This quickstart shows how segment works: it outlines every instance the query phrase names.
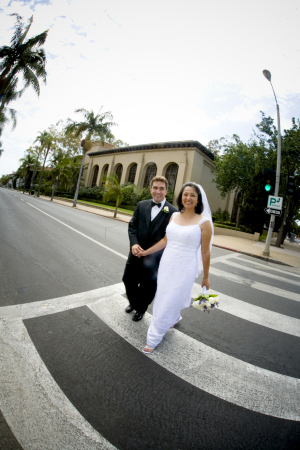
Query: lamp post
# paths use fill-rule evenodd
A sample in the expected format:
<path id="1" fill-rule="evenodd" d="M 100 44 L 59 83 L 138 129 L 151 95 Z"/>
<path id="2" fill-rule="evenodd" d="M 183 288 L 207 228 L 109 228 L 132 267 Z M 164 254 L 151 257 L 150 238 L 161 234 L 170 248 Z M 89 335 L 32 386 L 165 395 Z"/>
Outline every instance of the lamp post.
<path id="1" fill-rule="evenodd" d="M 276 179 L 275 184 L 275 189 L 274 196 L 278 197 L 280 177 L 281 155 L 281 141 L 280 122 L 280 118 L 279 107 L 273 86 L 271 82 L 271 73 L 267 70 L 263 70 L 263 74 L 265 77 L 271 84 L 275 99 L 277 112 L 277 130 L 278 134 L 277 153 Z M 263 256 L 270 256 L 270 246 L 272 234 L 274 228 L 275 222 L 275 215 L 271 215 L 268 233 L 265 247 L 263 251 Z"/>

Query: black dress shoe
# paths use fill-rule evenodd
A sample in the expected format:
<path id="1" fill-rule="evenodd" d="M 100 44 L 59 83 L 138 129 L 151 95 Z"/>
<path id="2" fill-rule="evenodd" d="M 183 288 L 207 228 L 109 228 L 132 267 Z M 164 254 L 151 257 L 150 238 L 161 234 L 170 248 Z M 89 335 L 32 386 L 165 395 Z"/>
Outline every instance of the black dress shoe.
<path id="1" fill-rule="evenodd" d="M 125 312 L 127 313 L 131 313 L 134 309 L 130 304 L 126 307 Z"/>
<path id="2" fill-rule="evenodd" d="M 141 320 L 142 319 L 144 314 L 143 314 L 136 312 L 132 318 L 132 320 L 136 322 Z"/>

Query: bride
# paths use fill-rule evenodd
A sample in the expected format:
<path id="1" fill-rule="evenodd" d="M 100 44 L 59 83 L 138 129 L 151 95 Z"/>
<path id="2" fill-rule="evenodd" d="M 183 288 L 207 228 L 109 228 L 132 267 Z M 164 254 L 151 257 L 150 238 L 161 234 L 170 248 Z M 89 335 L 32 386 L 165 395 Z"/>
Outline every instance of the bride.
<path id="1" fill-rule="evenodd" d="M 142 351 L 147 354 L 152 353 L 155 348 L 162 340 L 167 330 L 175 325 L 181 320 L 181 310 L 190 306 L 191 300 L 191 292 L 194 281 L 201 271 L 200 265 L 203 265 L 203 272 L 202 287 L 209 289 L 210 283 L 208 276 L 209 274 L 210 256 L 212 241 L 212 223 L 211 214 L 206 195 L 202 187 L 196 183 L 188 182 L 182 186 L 177 202 L 179 212 L 173 214 L 167 227 L 165 237 L 151 248 L 140 252 L 139 257 L 145 256 L 166 248 L 164 252 L 159 266 L 157 282 L 157 289 L 153 309 L 153 319 L 147 333 L 147 344 Z"/>

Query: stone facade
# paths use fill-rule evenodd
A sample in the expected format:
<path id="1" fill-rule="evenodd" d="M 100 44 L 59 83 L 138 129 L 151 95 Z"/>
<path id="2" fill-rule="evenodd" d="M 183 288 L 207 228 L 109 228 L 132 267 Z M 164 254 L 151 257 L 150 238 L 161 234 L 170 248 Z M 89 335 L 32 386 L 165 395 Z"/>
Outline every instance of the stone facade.
<path id="1" fill-rule="evenodd" d="M 129 181 L 142 188 L 149 185 L 150 179 L 156 175 L 163 175 L 168 179 L 170 186 L 175 193 L 174 202 L 183 184 L 188 181 L 192 181 L 202 185 L 207 194 L 208 199 L 213 213 L 219 208 L 228 210 L 231 215 L 234 198 L 233 193 L 222 199 L 213 181 L 215 169 L 214 154 L 197 141 L 183 141 L 159 143 L 115 148 L 112 144 L 104 143 L 103 147 L 100 141 L 96 141 L 87 153 L 85 162 L 89 164 L 84 176 L 86 187 L 101 186 L 104 175 L 114 173 L 118 175 L 120 184 Z"/>

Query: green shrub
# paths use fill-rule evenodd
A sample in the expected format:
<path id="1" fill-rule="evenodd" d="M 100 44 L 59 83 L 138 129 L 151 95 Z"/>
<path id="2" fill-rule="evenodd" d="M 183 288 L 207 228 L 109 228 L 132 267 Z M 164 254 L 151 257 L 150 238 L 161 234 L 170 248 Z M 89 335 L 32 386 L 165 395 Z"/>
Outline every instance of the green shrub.
<path id="1" fill-rule="evenodd" d="M 79 189 L 78 196 L 79 199 L 83 198 L 94 200 L 102 200 L 104 192 L 104 188 L 102 187 L 96 186 L 92 188 L 88 187 L 83 187 Z"/>
<path id="2" fill-rule="evenodd" d="M 212 218 L 213 222 L 223 223 L 224 222 L 226 223 L 230 221 L 230 215 L 228 211 L 227 210 L 221 211 L 223 210 L 219 207 L 213 214 L 212 212 Z"/>
<path id="3" fill-rule="evenodd" d="M 123 184 L 122 183 L 121 188 L 127 187 L 123 191 L 123 196 L 122 205 L 132 205 L 135 203 L 137 194 L 136 193 L 136 186 L 133 184 L 128 182 Z"/>

